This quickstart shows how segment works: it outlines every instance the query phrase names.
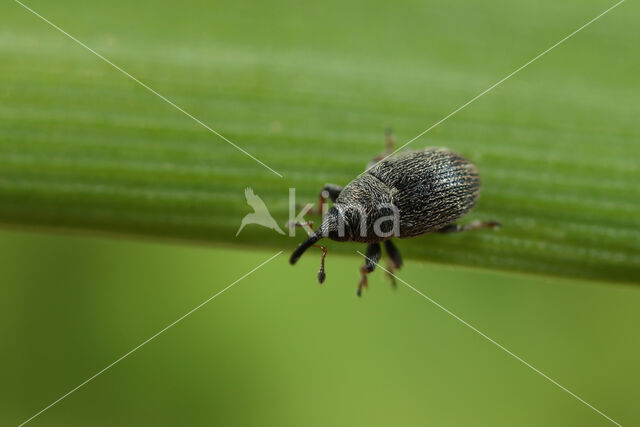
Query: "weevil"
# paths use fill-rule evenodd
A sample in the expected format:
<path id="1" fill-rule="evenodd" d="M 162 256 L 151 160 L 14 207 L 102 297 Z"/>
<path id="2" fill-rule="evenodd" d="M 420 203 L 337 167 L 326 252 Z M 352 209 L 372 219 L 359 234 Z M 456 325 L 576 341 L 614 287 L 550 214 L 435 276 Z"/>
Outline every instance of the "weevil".
<path id="1" fill-rule="evenodd" d="M 473 208 L 479 197 L 481 184 L 477 168 L 464 157 L 446 148 L 429 148 L 418 150 L 409 150 L 390 156 L 393 151 L 393 140 L 387 131 L 387 156 L 383 153 L 375 157 L 368 166 L 367 170 L 344 187 L 333 184 L 326 184 L 319 196 L 318 211 L 328 197 L 334 205 L 326 212 L 319 227 L 300 244 L 290 257 L 290 264 L 295 264 L 305 251 L 312 246 L 320 247 L 323 251 L 318 280 L 321 284 L 326 277 L 324 266 L 326 248 L 315 243 L 325 237 L 339 242 L 351 241 L 367 243 L 365 263 L 360 269 L 361 276 L 357 292 L 358 297 L 367 285 L 367 275 L 373 271 L 381 257 L 381 242 L 390 259 L 388 269 L 393 285 L 393 271 L 402 267 L 402 256 L 390 238 L 412 238 L 431 232 L 452 233 L 486 228 L 497 229 L 501 225 L 495 221 L 475 221 L 463 226 L 455 223 Z"/>

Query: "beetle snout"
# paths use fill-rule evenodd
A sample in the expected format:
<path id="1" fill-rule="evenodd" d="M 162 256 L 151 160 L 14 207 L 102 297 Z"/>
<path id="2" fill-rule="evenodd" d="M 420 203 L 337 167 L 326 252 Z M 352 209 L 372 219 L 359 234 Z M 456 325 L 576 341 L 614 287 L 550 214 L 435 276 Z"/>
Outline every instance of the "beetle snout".
<path id="1" fill-rule="evenodd" d="M 292 254 L 289 261 L 291 265 L 295 264 L 305 251 L 310 247 L 320 240 L 323 236 L 320 229 L 313 234 L 312 234 L 304 241 L 300 244 Z"/>

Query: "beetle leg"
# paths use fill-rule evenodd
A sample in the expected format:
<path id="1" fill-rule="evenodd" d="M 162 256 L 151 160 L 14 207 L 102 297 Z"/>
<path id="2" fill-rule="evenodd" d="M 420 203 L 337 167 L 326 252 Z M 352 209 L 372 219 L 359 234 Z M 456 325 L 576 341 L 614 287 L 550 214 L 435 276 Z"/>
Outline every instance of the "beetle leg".
<path id="1" fill-rule="evenodd" d="M 385 131 L 385 143 L 387 155 L 388 155 L 392 154 L 394 150 L 395 140 L 393 136 L 393 133 L 391 128 L 386 128 Z"/>
<path id="2" fill-rule="evenodd" d="M 375 268 L 377 264 L 381 257 L 381 248 L 379 243 L 374 243 L 367 246 L 366 255 L 365 265 L 360 268 L 360 271 L 362 275 L 361 280 L 358 286 L 357 295 L 361 297 L 362 288 L 368 287 L 367 274 L 371 273 Z"/>
<path id="3" fill-rule="evenodd" d="M 285 227 L 289 229 L 298 228 L 298 227 L 303 228 L 307 226 L 312 229 L 315 223 L 311 220 L 308 221 L 303 222 L 293 221 L 288 221 L 285 223 Z"/>
<path id="4" fill-rule="evenodd" d="M 456 224 L 451 224 L 440 229 L 436 232 L 445 234 L 476 230 L 485 228 L 494 229 L 498 229 L 502 226 L 499 222 L 495 221 L 481 221 L 477 220 L 463 226 Z"/>
<path id="5" fill-rule="evenodd" d="M 403 263 L 402 258 L 399 251 L 395 245 L 393 244 L 391 240 L 385 240 L 384 243 L 386 252 L 389 257 L 389 262 L 387 268 L 387 273 L 391 281 L 393 287 L 396 288 L 397 286 L 395 278 L 393 274 L 394 270 L 401 268 Z"/>
<path id="6" fill-rule="evenodd" d="M 394 152 L 395 139 L 393 137 L 391 128 L 387 128 L 385 131 L 385 144 L 386 150 L 380 153 L 373 158 L 369 164 L 369 167 L 389 156 Z"/>
<path id="7" fill-rule="evenodd" d="M 343 187 L 333 184 L 328 183 L 324 185 L 323 190 L 319 193 L 317 206 L 315 210 L 315 214 L 323 214 L 323 207 L 327 199 L 329 199 L 333 202 L 335 202 L 343 188 Z"/>

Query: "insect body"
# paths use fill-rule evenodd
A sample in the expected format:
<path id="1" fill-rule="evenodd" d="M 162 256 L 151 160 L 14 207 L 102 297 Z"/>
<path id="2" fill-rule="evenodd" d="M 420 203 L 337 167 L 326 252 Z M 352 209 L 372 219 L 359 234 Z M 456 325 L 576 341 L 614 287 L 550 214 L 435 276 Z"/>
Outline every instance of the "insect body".
<path id="1" fill-rule="evenodd" d="M 367 243 L 366 261 L 361 270 L 362 278 L 358 287 L 358 296 L 367 284 L 367 274 L 373 271 L 381 256 L 381 241 L 390 257 L 389 272 L 403 265 L 400 253 L 390 239 L 394 237 L 404 238 L 415 237 L 430 232 L 449 233 L 484 228 L 496 228 L 500 225 L 496 221 L 485 222 L 475 221 L 465 226 L 454 224 L 473 208 L 479 196 L 480 182 L 476 167 L 463 157 L 445 148 L 429 148 L 424 150 L 406 151 L 378 162 L 343 188 L 328 183 L 321 194 L 321 200 L 328 196 L 334 203 L 324 216 L 321 225 L 291 254 L 290 263 L 295 264 L 304 251 L 324 237 L 339 241 L 351 241 Z M 324 256 L 320 275 L 324 280 Z"/>

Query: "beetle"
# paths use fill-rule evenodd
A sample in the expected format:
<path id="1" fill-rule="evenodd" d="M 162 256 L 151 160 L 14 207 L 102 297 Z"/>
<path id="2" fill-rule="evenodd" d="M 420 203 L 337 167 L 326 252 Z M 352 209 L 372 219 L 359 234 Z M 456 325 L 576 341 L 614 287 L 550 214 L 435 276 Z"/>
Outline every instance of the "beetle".
<path id="1" fill-rule="evenodd" d="M 409 238 L 432 232 L 443 233 L 452 233 L 486 228 L 497 229 L 501 225 L 496 221 L 475 221 L 463 226 L 455 223 L 472 209 L 479 198 L 481 182 L 476 167 L 464 157 L 446 148 L 435 147 L 418 150 L 408 150 L 392 156 L 379 155 L 374 158 L 365 172 L 343 187 L 333 184 L 326 184 L 319 196 L 319 211 L 328 197 L 334 205 L 326 212 L 319 227 L 295 249 L 290 258 L 290 264 L 295 264 L 305 251 L 312 246 L 320 247 L 323 251 L 318 280 L 321 284 L 325 280 L 324 262 L 327 249 L 315 243 L 325 237 L 335 241 L 353 241 L 367 244 L 365 264 L 360 268 L 361 277 L 357 292 L 358 297 L 367 285 L 367 275 L 373 271 L 381 257 L 381 242 L 390 259 L 388 271 L 393 280 L 392 272 L 402 266 L 401 254 L 391 240 L 392 237 Z M 392 152 L 393 143 L 387 131 L 387 151 Z"/>

